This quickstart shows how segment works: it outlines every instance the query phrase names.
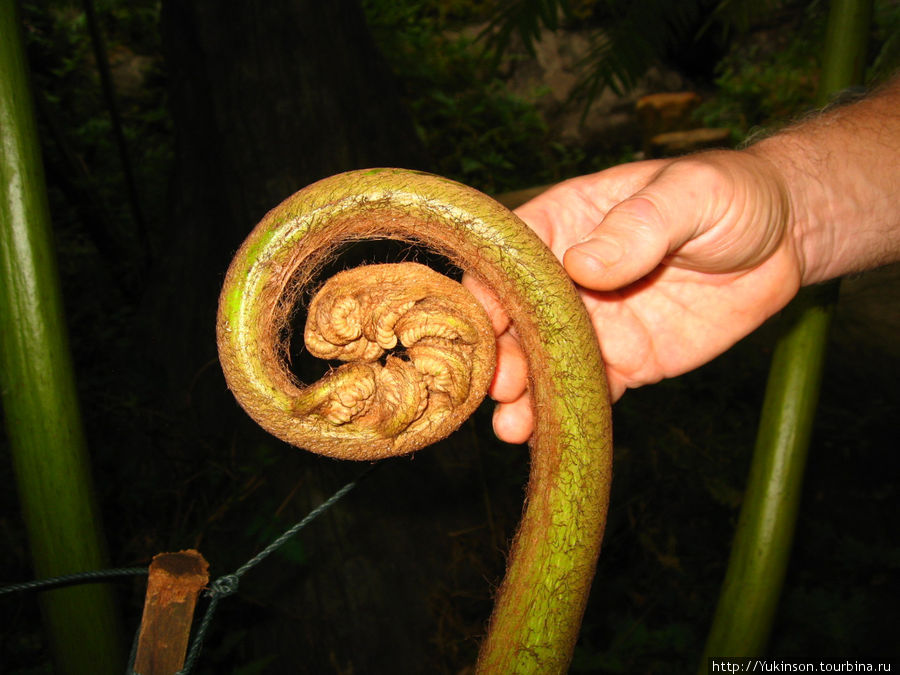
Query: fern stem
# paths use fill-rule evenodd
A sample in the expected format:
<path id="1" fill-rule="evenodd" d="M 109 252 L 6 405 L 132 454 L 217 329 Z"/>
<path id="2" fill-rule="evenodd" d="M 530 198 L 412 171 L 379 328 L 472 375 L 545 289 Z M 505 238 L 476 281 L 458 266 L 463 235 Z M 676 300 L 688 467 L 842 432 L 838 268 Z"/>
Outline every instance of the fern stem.
<path id="1" fill-rule="evenodd" d="M 419 243 L 444 255 L 492 288 L 511 317 L 528 356 L 536 418 L 531 470 L 525 510 L 479 660 L 480 673 L 565 673 L 573 651 L 599 551 L 605 521 L 611 475 L 610 410 L 599 347 L 582 302 L 555 257 L 523 222 L 487 196 L 454 182 L 431 175 L 392 169 L 376 169 L 337 175 L 302 190 L 269 213 L 248 238 L 232 263 L 221 295 L 218 328 L 220 355 L 230 387 L 244 408 L 271 430 L 290 426 L 297 392 L 267 361 L 266 354 L 278 353 L 264 327 L 273 324 L 266 314 L 311 281 L 316 271 L 340 243 L 367 238 L 392 238 Z"/>

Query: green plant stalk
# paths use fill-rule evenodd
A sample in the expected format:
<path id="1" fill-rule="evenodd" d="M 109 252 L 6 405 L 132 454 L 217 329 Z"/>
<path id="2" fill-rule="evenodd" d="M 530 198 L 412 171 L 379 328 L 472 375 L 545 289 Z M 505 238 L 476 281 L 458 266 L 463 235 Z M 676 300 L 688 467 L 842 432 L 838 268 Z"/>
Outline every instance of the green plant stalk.
<path id="1" fill-rule="evenodd" d="M 707 657 L 728 657 L 759 656 L 764 652 L 772 626 L 788 564 L 800 500 L 806 459 L 819 392 L 828 329 L 838 286 L 832 283 L 808 289 L 785 310 L 783 331 L 773 355 L 751 467 L 726 574 L 700 670 L 707 673 Z"/>
<path id="2" fill-rule="evenodd" d="M 0 389 L 9 443 L 36 575 L 40 578 L 103 568 L 106 564 L 99 516 L 95 505 L 86 444 L 83 435 L 66 333 L 38 140 L 28 82 L 27 69 L 14 0 L 0 0 L 0 111 L 0 332 Z M 108 586 L 92 585 L 51 591 L 42 595 L 42 609 L 59 673 L 120 673 L 123 662 L 113 599 Z"/>
<path id="3" fill-rule="evenodd" d="M 786 574 L 801 498 L 803 477 L 820 387 L 829 327 L 838 295 L 839 282 L 835 281 L 802 290 L 781 317 L 780 335 L 773 355 L 748 482 L 727 569 L 700 669 L 705 674 L 709 657 L 745 657 L 761 655 L 766 648 Z M 834 0 L 830 10 L 819 96 L 819 101 L 823 106 L 836 92 L 862 81 L 866 41 L 872 12 L 872 0 Z"/>
<path id="4" fill-rule="evenodd" d="M 220 298 L 218 328 L 220 357 L 229 385 L 243 407 L 272 433 L 293 427 L 305 428 L 306 422 L 293 419 L 299 390 L 281 377 L 261 355 L 275 352 L 261 326 L 272 325 L 269 316 L 295 284 L 305 287 L 341 243 L 366 238 L 390 238 L 415 242 L 442 253 L 494 290 L 513 321 L 529 360 L 536 417 L 531 449 L 532 463 L 525 510 L 479 659 L 479 673 L 565 673 L 574 648 L 595 567 L 605 523 L 611 477 L 610 409 L 599 346 L 582 302 L 555 257 L 524 223 L 497 202 L 474 190 L 437 176 L 393 169 L 375 169 L 338 175 L 305 188 L 271 211 L 246 240 L 231 265 Z"/>
<path id="5" fill-rule="evenodd" d="M 867 48 L 874 7 L 874 0 L 832 0 L 826 34 L 818 93 L 818 105 L 826 106 L 835 94 L 849 87 L 860 85 L 864 82 Z"/>

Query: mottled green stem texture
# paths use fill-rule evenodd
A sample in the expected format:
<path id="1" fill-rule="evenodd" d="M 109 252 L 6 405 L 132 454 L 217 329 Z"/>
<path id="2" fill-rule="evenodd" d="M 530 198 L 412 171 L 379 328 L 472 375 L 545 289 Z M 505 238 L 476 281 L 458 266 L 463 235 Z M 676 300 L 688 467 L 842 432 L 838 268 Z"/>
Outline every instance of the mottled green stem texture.
<path id="1" fill-rule="evenodd" d="M 47 202 L 24 53 L 14 0 L 0 0 L 0 231 L 0 386 L 6 429 L 37 578 L 100 569 L 106 566 L 99 516 L 95 506 L 87 452 L 78 409 L 74 379 L 66 335 Z M 46 592 L 42 598 L 44 618 L 58 673 L 120 673 L 124 663 L 118 640 L 118 625 L 110 589 L 99 584 Z"/>
<path id="2" fill-rule="evenodd" d="M 746 657 L 762 655 L 766 649 L 787 570 L 801 497 L 803 478 L 824 364 L 828 332 L 838 294 L 838 281 L 802 290 L 780 318 L 780 336 L 772 359 L 752 463 L 727 570 L 699 672 L 707 673 L 707 657 Z M 835 93 L 862 82 L 866 46 L 872 11 L 872 0 L 834 0 L 831 4 L 818 100 L 824 106 Z"/>
<path id="3" fill-rule="evenodd" d="M 394 169 L 371 169 L 338 175 L 307 187 L 275 208 L 253 231 L 232 262 L 220 300 L 218 331 L 220 357 L 230 387 L 246 411 L 274 433 L 293 434 L 307 448 L 315 441 L 302 441 L 311 423 L 294 418 L 304 390 L 270 357 L 284 351 L 271 346 L 273 317 L 286 297 L 295 299 L 342 242 L 376 238 L 409 241 L 441 253 L 492 289 L 511 317 L 528 358 L 536 420 L 531 449 L 532 462 L 525 509 L 478 661 L 479 673 L 564 673 L 568 668 L 594 572 L 605 523 L 611 474 L 610 410 L 600 350 L 582 301 L 554 256 L 523 222 L 502 206 L 477 191 L 437 176 Z"/>

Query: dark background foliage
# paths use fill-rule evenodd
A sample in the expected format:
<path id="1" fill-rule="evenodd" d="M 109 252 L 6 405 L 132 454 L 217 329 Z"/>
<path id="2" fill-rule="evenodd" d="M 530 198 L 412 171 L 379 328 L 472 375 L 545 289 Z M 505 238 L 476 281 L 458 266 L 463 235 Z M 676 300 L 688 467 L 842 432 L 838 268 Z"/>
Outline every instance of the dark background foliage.
<path id="1" fill-rule="evenodd" d="M 230 6 L 227 12 L 214 0 L 97 2 L 140 205 L 140 218 L 129 202 L 80 2 L 23 3 L 68 318 L 82 403 L 113 565 L 144 565 L 156 552 L 197 547 L 209 558 L 214 576 L 232 571 L 284 529 L 365 468 L 316 458 L 284 446 L 255 429 L 229 397 L 215 360 L 213 325 L 216 295 L 231 254 L 261 215 L 297 188 L 343 169 L 389 164 L 433 170 L 493 193 L 539 185 L 636 157 L 642 142 L 635 123 L 599 139 L 565 129 L 542 88 L 523 95 L 510 84 L 535 61 L 541 36 L 595 35 L 568 105 L 577 119 L 611 86 L 624 98 L 654 68 L 677 74 L 679 84 L 704 95 L 696 123 L 730 128 L 735 139 L 805 111 L 814 95 L 826 2 L 496 2 L 472 0 L 277 1 Z M 198 672 L 461 672 L 473 659 L 521 506 L 528 451 L 494 440 L 487 403 L 455 436 L 414 457 L 384 462 L 342 503 L 244 581 L 239 594 L 222 604 Z M 768 325 L 719 359 L 692 374 L 629 394 L 615 408 L 616 472 L 608 533 L 572 672 L 669 672 L 692 671 L 712 615 L 740 502 L 772 345 Z M 895 659 L 899 567 L 896 429 L 900 281 L 894 269 L 845 282 L 810 459 L 794 554 L 770 649 L 773 658 Z M 51 672 L 33 595 L 0 600 L 0 661 L 3 673 Z M 0 495 L 0 579 L 30 579 L 27 546 L 13 488 Z M 883 77 L 895 60 L 899 11 L 896 2 L 878 2 L 870 76 Z M 142 580 L 119 584 L 123 625 L 136 629 L 142 601 Z M 344 259 L 383 260 L 397 253 L 390 246 L 350 250 Z M 11 469 L 0 435 L 0 480 L 12 487 Z"/>

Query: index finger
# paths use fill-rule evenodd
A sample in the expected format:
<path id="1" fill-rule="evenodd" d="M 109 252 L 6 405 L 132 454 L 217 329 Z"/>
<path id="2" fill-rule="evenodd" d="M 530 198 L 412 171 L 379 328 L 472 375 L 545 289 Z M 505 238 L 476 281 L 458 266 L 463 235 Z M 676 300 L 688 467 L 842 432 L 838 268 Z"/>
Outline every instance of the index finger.
<path id="1" fill-rule="evenodd" d="M 472 275 L 465 273 L 462 279 L 462 284 L 472 293 L 485 309 L 492 323 L 495 335 L 500 335 L 506 331 L 510 324 L 510 320 L 501 303 L 491 290 Z"/>

